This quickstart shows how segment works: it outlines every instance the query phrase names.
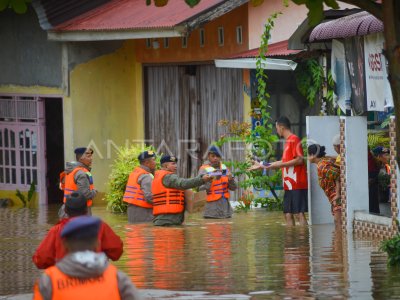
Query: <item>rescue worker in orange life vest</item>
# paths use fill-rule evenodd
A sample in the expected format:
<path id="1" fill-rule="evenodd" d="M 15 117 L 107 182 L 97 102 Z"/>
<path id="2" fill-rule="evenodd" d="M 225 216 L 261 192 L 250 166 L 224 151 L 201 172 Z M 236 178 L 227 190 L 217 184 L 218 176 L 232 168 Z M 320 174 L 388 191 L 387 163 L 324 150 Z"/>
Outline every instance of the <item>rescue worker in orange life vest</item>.
<path id="1" fill-rule="evenodd" d="M 71 219 L 64 227 L 61 232 L 61 237 L 68 254 L 54 266 L 47 268 L 35 284 L 33 299 L 36 300 L 64 299 L 68 300 L 83 299 L 103 300 L 114 299 L 143 299 L 127 275 L 108 262 L 107 256 L 102 252 L 96 253 L 98 238 L 98 234 L 102 220 L 89 216 L 80 216 Z"/>
<path id="2" fill-rule="evenodd" d="M 184 201 L 184 190 L 200 186 L 207 182 L 211 181 L 212 177 L 206 174 L 199 175 L 198 177 L 187 179 L 178 177 L 176 173 L 177 169 L 177 159 L 175 156 L 163 155 L 160 161 L 161 170 L 156 171 L 152 185 L 153 201 L 153 211 L 154 217 L 153 224 L 157 226 L 180 225 L 183 223 L 185 206 Z"/>
<path id="3" fill-rule="evenodd" d="M 139 154 L 138 158 L 140 166 L 136 167 L 129 176 L 123 197 L 124 202 L 128 203 L 127 213 L 128 215 L 128 222 L 131 223 L 152 222 L 153 218 L 153 197 L 151 187 L 153 179 L 153 175 L 156 167 L 156 154 L 152 151 L 145 151 Z"/>
<path id="4" fill-rule="evenodd" d="M 64 191 L 64 196 L 63 205 L 59 211 L 59 217 L 64 218 L 68 217 L 64 211 L 66 196 L 76 191 L 78 191 L 86 198 L 88 207 L 87 211 L 87 215 L 91 215 L 91 208 L 93 200 L 97 193 L 94 187 L 91 171 L 93 152 L 92 148 L 80 147 L 74 150 L 76 161 L 66 163 L 66 167 L 64 172 L 60 174 L 60 179 L 62 174 L 66 175 L 62 180 L 61 178 L 60 186 Z"/>
<path id="5" fill-rule="evenodd" d="M 236 191 L 237 185 L 232 174 L 226 166 L 226 165 L 221 162 L 221 151 L 215 146 L 211 146 L 208 151 L 207 156 L 207 160 L 200 168 L 199 175 L 208 174 L 214 174 L 214 180 L 205 184 L 198 189 L 207 191 L 207 200 L 203 216 L 205 218 L 214 218 L 218 219 L 231 217 L 233 212 L 232 208 L 229 202 L 229 196 L 230 198 L 229 190 Z"/>

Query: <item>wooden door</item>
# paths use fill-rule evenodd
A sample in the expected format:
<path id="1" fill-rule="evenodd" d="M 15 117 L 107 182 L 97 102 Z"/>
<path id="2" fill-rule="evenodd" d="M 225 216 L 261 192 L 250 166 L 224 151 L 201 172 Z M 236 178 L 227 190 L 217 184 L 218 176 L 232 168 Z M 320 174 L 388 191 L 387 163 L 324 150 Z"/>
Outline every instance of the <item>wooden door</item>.
<path id="1" fill-rule="evenodd" d="M 187 177 L 196 175 L 205 153 L 210 145 L 219 138 L 223 131 L 217 124 L 219 120 L 223 119 L 243 121 L 243 113 L 242 70 L 230 69 L 219 69 L 212 65 L 195 65 L 190 66 L 145 66 L 145 100 L 146 140 L 162 153 L 171 153 L 179 157 L 179 165 L 178 174 Z M 223 151 L 226 159 L 243 159 L 244 151 L 232 151 L 227 146 Z"/>

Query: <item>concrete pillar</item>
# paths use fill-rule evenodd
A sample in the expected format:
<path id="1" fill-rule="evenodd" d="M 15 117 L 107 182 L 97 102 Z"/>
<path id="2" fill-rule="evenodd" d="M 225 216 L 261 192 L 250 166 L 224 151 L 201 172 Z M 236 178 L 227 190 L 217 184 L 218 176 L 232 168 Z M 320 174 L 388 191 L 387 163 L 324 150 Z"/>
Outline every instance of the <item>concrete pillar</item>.
<path id="1" fill-rule="evenodd" d="M 368 175 L 368 160 L 367 153 L 368 149 L 367 138 L 367 121 L 366 117 L 340 117 L 341 124 L 343 124 L 344 134 L 344 144 L 341 150 L 342 161 L 341 170 L 344 166 L 345 184 L 342 188 L 342 202 L 344 205 L 342 212 L 346 219 L 343 225 L 345 230 L 352 233 L 354 216 L 354 211 L 365 211 L 367 214 L 369 210 Z"/>
<path id="2" fill-rule="evenodd" d="M 309 223 L 313 225 L 316 224 L 328 224 L 334 222 L 331 212 L 331 206 L 324 192 L 319 186 L 317 172 L 315 164 L 310 164 L 307 160 L 308 178 L 308 185 L 309 191 L 308 195 L 309 217 Z M 306 116 L 306 123 L 308 144 L 316 143 L 325 146 L 327 155 L 331 156 L 335 156 L 337 155 L 333 148 L 332 140 L 335 135 L 339 133 L 339 117 L 335 116 Z"/>

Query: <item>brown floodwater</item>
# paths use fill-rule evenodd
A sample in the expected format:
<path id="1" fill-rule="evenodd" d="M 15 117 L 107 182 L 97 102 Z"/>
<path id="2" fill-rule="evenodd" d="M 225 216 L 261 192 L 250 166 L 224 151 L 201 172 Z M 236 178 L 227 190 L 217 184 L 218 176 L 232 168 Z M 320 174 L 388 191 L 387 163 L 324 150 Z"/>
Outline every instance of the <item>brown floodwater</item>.
<path id="1" fill-rule="evenodd" d="M 344 299 L 352 298 L 367 299 L 400 299 L 400 270 L 386 267 L 386 256 L 378 250 L 380 244 L 372 240 L 355 240 L 349 235 L 343 235 L 335 231 L 333 225 L 320 225 L 290 228 L 283 225 L 282 212 L 269 212 L 259 209 L 244 213 L 236 213 L 232 219 L 218 220 L 204 220 L 200 214 L 188 215 L 184 226 L 174 227 L 155 227 L 150 224 L 128 225 L 126 216 L 112 214 L 103 207 L 93 207 L 93 214 L 102 218 L 120 235 L 124 242 L 124 255 L 115 265 L 128 274 L 137 287 L 146 295 L 155 299 L 165 298 L 174 299 Z M 41 274 L 31 262 L 31 256 L 47 231 L 57 220 L 57 207 L 53 206 L 39 210 L 33 209 L 0 208 L 0 295 L 21 294 L 31 293 L 34 280 Z"/>

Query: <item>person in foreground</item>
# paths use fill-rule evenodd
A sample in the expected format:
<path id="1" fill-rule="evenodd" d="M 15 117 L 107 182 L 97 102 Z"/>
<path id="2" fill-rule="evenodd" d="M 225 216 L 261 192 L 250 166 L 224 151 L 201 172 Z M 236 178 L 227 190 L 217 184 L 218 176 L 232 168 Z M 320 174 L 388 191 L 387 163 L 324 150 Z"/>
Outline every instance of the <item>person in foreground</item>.
<path id="1" fill-rule="evenodd" d="M 63 244 L 60 234 L 65 226 L 72 218 L 85 215 L 87 214 L 87 201 L 84 195 L 79 192 L 74 192 L 71 194 L 67 195 L 64 209 L 68 218 L 64 218 L 51 228 L 33 255 L 32 259 L 37 268 L 44 269 L 52 266 L 66 255 L 66 250 Z M 105 222 L 101 222 L 100 228 L 98 234 L 97 252 L 104 252 L 107 257 L 114 261 L 119 259 L 123 252 L 123 243 L 121 239 Z"/>
<path id="2" fill-rule="evenodd" d="M 282 169 L 282 176 L 284 192 L 283 206 L 283 210 L 285 217 L 286 225 L 290 226 L 295 225 L 295 221 L 294 217 L 296 216 L 300 225 L 307 225 L 307 221 L 305 214 L 308 210 L 308 191 L 307 172 L 304 160 L 303 151 L 300 138 L 291 131 L 291 124 L 288 118 L 284 116 L 282 116 L 276 120 L 276 129 L 278 136 L 285 139 L 284 149 L 281 160 L 266 164 L 257 162 L 249 169 L 254 170 L 262 168 L 267 169 Z"/>
<path id="3" fill-rule="evenodd" d="M 184 200 L 184 190 L 200 186 L 207 182 L 211 181 L 212 177 L 206 174 L 201 175 L 194 178 L 187 179 L 179 177 L 176 173 L 177 169 L 177 159 L 175 156 L 163 155 L 160 161 L 161 170 L 156 171 L 154 179 L 152 184 L 153 202 L 154 225 L 160 226 L 177 225 L 181 225 L 184 220 L 184 211 L 185 207 Z"/>
<path id="4" fill-rule="evenodd" d="M 68 254 L 54 266 L 47 268 L 35 284 L 33 300 L 65 299 L 69 300 L 82 299 L 88 300 L 131 299 L 142 299 L 139 293 L 127 275 L 120 271 L 114 266 L 108 263 L 107 256 L 103 253 L 96 253 L 98 233 L 101 225 L 101 220 L 97 218 L 88 216 L 81 216 L 72 219 L 66 224 L 61 233 L 64 245 Z"/>
<path id="5" fill-rule="evenodd" d="M 334 158 L 327 157 L 325 151 L 325 147 L 318 144 L 313 144 L 308 147 L 308 160 L 312 163 L 316 164 L 317 166 L 318 181 L 320 186 L 324 191 L 331 205 L 331 212 L 334 217 L 334 221 L 336 226 L 341 226 L 341 212 L 342 208 L 340 194 L 340 167 L 338 167 Z"/>

